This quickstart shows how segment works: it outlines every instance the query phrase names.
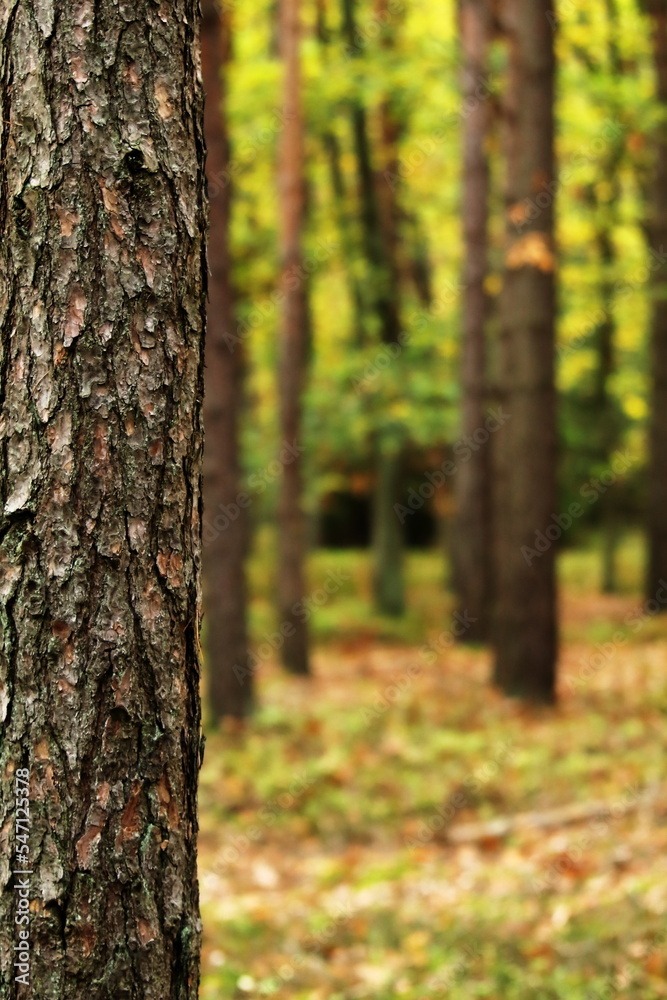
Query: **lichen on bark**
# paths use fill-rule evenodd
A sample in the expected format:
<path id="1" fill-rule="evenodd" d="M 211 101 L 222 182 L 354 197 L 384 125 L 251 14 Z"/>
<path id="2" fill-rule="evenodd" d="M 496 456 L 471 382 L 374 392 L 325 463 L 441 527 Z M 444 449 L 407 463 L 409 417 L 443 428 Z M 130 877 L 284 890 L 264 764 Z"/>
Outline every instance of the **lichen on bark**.
<path id="1" fill-rule="evenodd" d="M 2 123 L 0 306 L 0 1000 L 27 995 L 48 999 L 190 1000 L 197 995 L 199 930 L 196 872 L 196 796 L 200 751 L 198 632 L 201 497 L 200 480 L 205 228 L 202 121 L 196 0 L 88 0 L 0 0 Z M 13 980 L 14 770 L 30 768 L 31 850 L 31 984 L 28 991 Z"/>

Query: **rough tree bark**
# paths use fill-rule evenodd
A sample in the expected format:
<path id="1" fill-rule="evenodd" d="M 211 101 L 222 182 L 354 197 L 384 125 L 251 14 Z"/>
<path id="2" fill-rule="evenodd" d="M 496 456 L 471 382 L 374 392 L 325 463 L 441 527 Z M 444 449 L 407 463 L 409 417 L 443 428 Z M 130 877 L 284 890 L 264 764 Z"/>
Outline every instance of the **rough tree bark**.
<path id="1" fill-rule="evenodd" d="M 460 35 L 463 54 L 463 98 L 470 110 L 464 120 L 464 150 L 462 207 L 465 261 L 463 270 L 462 419 L 464 436 L 472 436 L 484 423 L 488 401 L 486 333 L 490 305 L 485 285 L 488 269 L 488 226 L 490 187 L 490 171 L 486 148 L 491 116 L 490 101 L 480 98 L 481 84 L 487 72 L 492 18 L 489 0 L 460 0 Z M 490 629 L 493 564 L 491 522 L 491 455 L 490 444 L 473 451 L 471 459 L 459 467 L 455 482 L 456 512 L 452 544 L 453 577 L 460 608 L 476 621 L 465 634 L 465 641 L 479 642 L 489 637 Z"/>
<path id="2" fill-rule="evenodd" d="M 663 264 L 653 271 L 653 309 L 650 341 L 651 345 L 652 397 L 649 440 L 648 547 L 648 559 L 646 593 L 648 598 L 655 598 L 667 576 L 667 434 L 665 430 L 665 415 L 667 411 L 667 267 Z M 648 229 L 651 246 L 662 253 L 667 244 L 667 120 L 662 120 L 657 128 L 655 137 L 656 157 L 653 195 Z M 654 50 L 657 95 L 663 114 L 667 115 L 667 9 L 664 4 L 652 1 L 648 7 L 653 16 Z"/>
<path id="3" fill-rule="evenodd" d="M 294 456 L 292 460 L 283 464 L 278 513 L 279 542 L 278 604 L 283 637 L 282 657 L 285 667 L 292 673 L 306 675 L 310 673 L 308 625 L 300 607 L 306 592 L 307 519 L 303 506 L 303 481 L 301 453 L 303 401 L 309 354 L 309 326 L 307 289 L 302 246 L 306 201 L 303 111 L 301 105 L 300 33 L 300 0 L 280 0 L 280 42 L 285 74 L 283 108 L 285 121 L 280 144 L 279 181 L 281 220 L 281 285 L 283 296 L 283 313 L 280 340 L 279 378 L 280 424 L 283 443 L 291 446 Z"/>
<path id="4" fill-rule="evenodd" d="M 0 998 L 32 996 L 45 1000 L 193 1000 L 197 996 L 200 928 L 196 871 L 196 798 L 200 752 L 198 621 L 199 614 L 201 407 L 203 372 L 205 214 L 202 115 L 197 46 L 198 4 L 191 0 L 95 0 L 58 4 L 13 0 L 1 4 L 2 152 L 0 275 L 0 596 Z M 12 872 L 23 865 L 30 870 L 29 987 L 15 982 L 14 949 L 23 904 Z M 24 816 L 15 809 L 15 778 L 30 774 L 30 836 L 23 841 Z"/>
<path id="5" fill-rule="evenodd" d="M 227 716 L 242 719 L 250 710 L 253 699 L 253 674 L 249 659 L 247 625 L 247 591 L 245 569 L 249 526 L 247 496 L 243 491 L 240 463 L 239 427 L 243 398 L 244 360 L 242 346 L 234 334 L 235 316 L 230 259 L 229 236 L 231 205 L 230 145 L 227 131 L 224 70 L 230 56 L 231 28 L 230 9 L 215 0 L 203 0 L 202 63 L 206 100 L 205 126 L 210 209 L 209 258 L 210 273 L 207 333 L 204 420 L 205 424 L 203 558 L 205 612 L 204 632 L 210 709 L 217 720 Z"/>
<path id="6" fill-rule="evenodd" d="M 554 368 L 555 264 L 554 229 L 555 169 L 554 156 L 554 16 L 552 0 L 506 0 L 504 25 L 509 41 L 509 78 L 504 118 L 507 158 L 505 279 L 501 299 L 501 333 L 499 349 L 501 403 L 509 418 L 494 447 L 496 466 L 494 509 L 496 607 L 494 625 L 496 654 L 494 680 L 506 693 L 548 703 L 555 698 L 557 636 L 555 570 L 555 545 L 553 541 L 543 553 L 535 551 L 536 532 L 554 533 L 552 515 L 557 515 L 555 479 L 556 439 Z"/>

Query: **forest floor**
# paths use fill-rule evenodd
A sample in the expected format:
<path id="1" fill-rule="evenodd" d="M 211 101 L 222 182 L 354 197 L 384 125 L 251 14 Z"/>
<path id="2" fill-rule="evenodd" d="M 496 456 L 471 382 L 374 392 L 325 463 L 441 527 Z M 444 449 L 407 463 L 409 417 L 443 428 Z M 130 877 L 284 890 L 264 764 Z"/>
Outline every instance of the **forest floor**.
<path id="1" fill-rule="evenodd" d="M 370 615 L 366 559 L 357 553 L 319 553 L 312 565 L 313 594 L 331 571 L 342 574 L 341 588 L 313 615 L 315 678 L 306 682 L 283 676 L 271 657 L 258 670 L 260 709 L 244 729 L 209 734 L 202 777 L 200 867 L 204 933 L 202 1000 L 271 996 L 293 1000 L 421 1000 L 487 998 L 494 1000 L 595 1000 L 619 997 L 646 1000 L 667 997 L 667 616 L 654 616 L 638 597 L 640 552 L 632 539 L 621 551 L 620 594 L 605 597 L 595 591 L 596 557 L 592 552 L 567 552 L 561 560 L 563 635 L 559 705 L 555 710 L 530 710 L 489 688 L 490 657 L 486 650 L 445 645 L 450 618 L 436 554 L 412 554 L 408 568 L 411 615 L 397 624 Z M 259 565 L 254 567 L 259 596 L 252 611 L 256 641 L 271 630 L 270 606 Z M 437 647 L 437 658 L 425 655 L 424 643 Z"/>

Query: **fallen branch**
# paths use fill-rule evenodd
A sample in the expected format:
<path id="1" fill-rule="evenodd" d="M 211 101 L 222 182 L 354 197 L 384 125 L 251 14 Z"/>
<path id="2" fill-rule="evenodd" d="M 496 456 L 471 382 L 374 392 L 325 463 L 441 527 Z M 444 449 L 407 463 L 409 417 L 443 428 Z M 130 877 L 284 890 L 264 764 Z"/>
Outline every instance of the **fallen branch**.
<path id="1" fill-rule="evenodd" d="M 619 809 L 619 802 L 577 803 L 549 810 L 517 814 L 477 823 L 454 824 L 445 831 L 445 838 L 449 843 L 462 844 L 490 840 L 502 839 L 517 831 L 526 830 L 558 828 L 596 819 L 620 818 L 648 806 L 655 811 L 659 793 L 653 788 L 650 792 L 624 803 Z M 663 804 L 663 809 L 667 811 L 667 805 Z"/>

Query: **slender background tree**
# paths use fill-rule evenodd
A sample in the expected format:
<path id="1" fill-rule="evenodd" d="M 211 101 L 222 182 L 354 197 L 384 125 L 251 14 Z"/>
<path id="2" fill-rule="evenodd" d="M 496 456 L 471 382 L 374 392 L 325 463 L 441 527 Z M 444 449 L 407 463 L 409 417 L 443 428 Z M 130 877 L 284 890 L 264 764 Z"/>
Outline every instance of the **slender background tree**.
<path id="1" fill-rule="evenodd" d="M 361 239 L 366 268 L 363 298 L 365 341 L 375 334 L 383 345 L 396 348 L 401 334 L 401 285 L 397 254 L 398 230 L 398 212 L 396 189 L 399 178 L 396 160 L 399 127 L 391 99 L 385 96 L 379 107 L 377 151 L 374 158 L 369 110 L 360 94 L 351 101 L 350 109 L 357 174 Z M 401 616 L 405 607 L 403 568 L 404 553 L 403 530 L 394 508 L 402 498 L 401 481 L 404 468 L 403 434 L 381 413 L 375 417 L 380 426 L 373 433 L 372 570 L 374 605 L 379 613 L 391 616 Z M 353 67 L 361 68 L 365 46 L 357 21 L 356 0 L 342 0 L 342 21 L 343 35 Z M 392 48 L 394 39 L 393 21 L 383 0 L 376 8 L 378 30 L 384 29 L 383 44 L 385 51 Z"/>
<path id="2" fill-rule="evenodd" d="M 462 332 L 462 428 L 464 437 L 474 435 L 484 424 L 488 404 L 487 331 L 490 304 L 485 285 L 488 273 L 488 238 L 490 186 L 488 147 L 492 111 L 488 80 L 492 19 L 491 0 L 461 0 L 459 8 L 459 27 L 463 57 L 462 89 L 463 101 L 471 107 L 463 122 L 463 185 L 462 214 L 465 260 L 463 273 Z M 490 630 L 493 562 L 492 554 L 491 443 L 471 453 L 469 461 L 460 464 L 456 478 L 456 521 L 452 539 L 452 555 L 454 582 L 460 606 L 474 621 L 464 635 L 467 641 L 479 641 L 489 637 Z"/>
<path id="3" fill-rule="evenodd" d="M 280 139 L 279 186 L 281 221 L 281 288 L 283 299 L 279 368 L 280 426 L 283 441 L 291 450 L 290 460 L 283 463 L 278 513 L 279 538 L 278 601 L 280 624 L 283 635 L 282 656 L 285 667 L 292 673 L 304 675 L 310 673 L 307 617 L 300 609 L 307 590 L 306 559 L 308 548 L 308 524 L 303 505 L 302 442 L 303 394 L 306 382 L 309 348 L 308 294 L 303 249 L 306 202 L 304 127 L 301 97 L 300 38 L 300 0 L 280 0 L 279 11 L 280 49 L 284 65 L 283 127 Z"/>
<path id="4" fill-rule="evenodd" d="M 248 544 L 248 509 L 251 497 L 244 490 L 240 465 L 239 440 L 243 392 L 244 353 L 243 340 L 237 336 L 230 256 L 230 219 L 232 199 L 231 150 L 227 129 L 226 72 L 231 53 L 231 9 L 215 0 L 203 0 L 202 62 L 206 101 L 205 126 L 210 207 L 209 266 L 210 273 L 206 355 L 205 429 L 206 439 L 204 462 L 205 510 L 203 533 L 203 562 L 206 617 L 204 627 L 210 706 L 216 720 L 226 716 L 241 718 L 251 709 L 253 694 L 253 673 L 249 661 L 247 625 L 247 592 L 245 566 Z"/>
<path id="5" fill-rule="evenodd" d="M 653 600 L 667 578 L 667 438 L 664 415 L 667 411 L 667 264 L 658 257 L 660 264 L 653 272 L 650 347 L 652 386 L 649 432 L 649 472 L 647 526 L 648 544 L 648 561 L 646 587 L 647 597 Z M 655 131 L 655 160 L 652 202 L 649 210 L 648 231 L 651 247 L 662 254 L 667 245 L 667 9 L 664 3 L 650 2 L 648 6 L 653 28 L 653 44 L 657 99 L 661 115 Z"/>

